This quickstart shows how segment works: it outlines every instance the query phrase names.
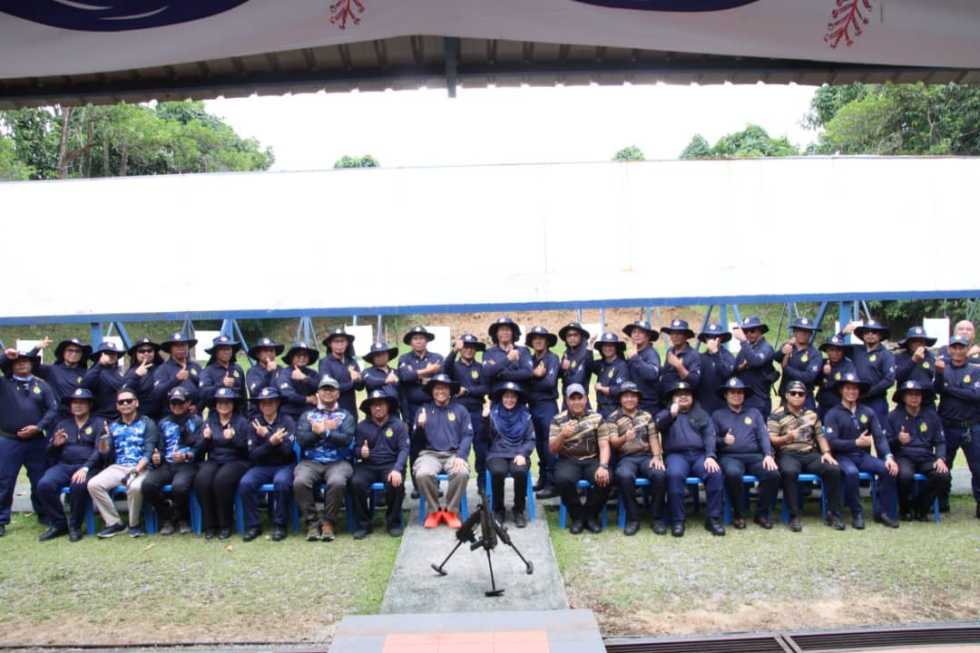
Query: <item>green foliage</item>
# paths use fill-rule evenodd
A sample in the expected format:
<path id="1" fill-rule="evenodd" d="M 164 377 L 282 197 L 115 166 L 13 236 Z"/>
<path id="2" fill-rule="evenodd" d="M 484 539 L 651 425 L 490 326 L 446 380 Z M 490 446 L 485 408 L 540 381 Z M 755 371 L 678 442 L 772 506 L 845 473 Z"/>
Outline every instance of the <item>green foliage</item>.
<path id="1" fill-rule="evenodd" d="M 617 151 L 613 158 L 614 161 L 644 161 L 645 157 L 641 149 L 635 146 L 629 146 Z"/>
<path id="2" fill-rule="evenodd" d="M 761 126 L 749 124 L 744 130 L 727 135 L 718 140 L 714 146 L 709 146 L 707 141 L 701 135 L 696 135 L 681 154 L 681 159 L 714 158 L 726 159 L 739 158 L 752 158 L 794 156 L 800 154 L 799 150 L 784 137 L 780 138 L 771 137 Z"/>
<path id="3" fill-rule="evenodd" d="M 187 101 L 146 105 L 121 104 L 112 106 L 60 107 L 0 112 L 0 127 L 10 134 L 18 161 L 29 170 L 29 177 L 35 179 L 165 174 L 223 171 L 267 170 L 275 160 L 272 152 L 253 139 L 242 139 L 221 119 L 208 113 L 202 102 Z"/>
<path id="4" fill-rule="evenodd" d="M 371 155 L 364 155 L 360 157 L 345 155 L 337 160 L 334 165 L 334 169 L 347 168 L 371 168 L 380 166 L 379 162 Z"/>
<path id="5" fill-rule="evenodd" d="M 15 146 L 13 140 L 0 134 L 0 181 L 13 180 L 24 180 L 30 177 L 32 170 L 29 166 L 24 164 L 17 159 Z"/>
<path id="6" fill-rule="evenodd" d="M 872 301 L 867 304 L 873 316 L 889 326 L 893 340 L 900 339 L 907 329 L 912 326 L 921 325 L 924 318 L 949 317 L 951 327 L 958 321 L 965 319 L 974 319 L 976 312 L 976 302 L 972 300 L 918 300 L 914 301 Z"/>

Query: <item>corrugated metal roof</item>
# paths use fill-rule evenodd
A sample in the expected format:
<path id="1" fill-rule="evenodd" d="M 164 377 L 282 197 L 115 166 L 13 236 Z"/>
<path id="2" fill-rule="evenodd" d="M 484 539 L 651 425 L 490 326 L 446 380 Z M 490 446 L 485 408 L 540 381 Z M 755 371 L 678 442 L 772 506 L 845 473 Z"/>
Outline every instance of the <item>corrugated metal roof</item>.
<path id="1" fill-rule="evenodd" d="M 322 91 L 333 92 L 396 90 L 426 87 L 473 87 L 530 85 L 535 86 L 642 83 L 753 83 L 844 84 L 854 82 L 980 83 L 980 69 L 881 66 L 782 59 L 725 56 L 636 49 L 504 40 L 416 35 L 155 67 L 94 74 L 0 79 L 0 109 L 53 104 L 96 104 L 192 98 L 200 99 Z"/>

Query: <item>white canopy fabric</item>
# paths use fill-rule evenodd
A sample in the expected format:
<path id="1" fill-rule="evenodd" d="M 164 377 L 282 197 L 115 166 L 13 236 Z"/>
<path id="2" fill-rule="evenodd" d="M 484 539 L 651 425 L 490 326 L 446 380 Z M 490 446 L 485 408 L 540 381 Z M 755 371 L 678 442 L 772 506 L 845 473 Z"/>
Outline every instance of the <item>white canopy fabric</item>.
<path id="1" fill-rule="evenodd" d="M 256 317 L 404 313 L 848 299 L 980 296 L 980 268 L 973 257 L 956 250 L 977 231 L 969 187 L 980 177 L 980 160 L 965 158 L 805 158 L 790 159 L 520 165 L 171 176 L 0 184 L 0 205 L 8 219 L 5 237 L 9 248 L 2 323 L 198 317 Z"/>

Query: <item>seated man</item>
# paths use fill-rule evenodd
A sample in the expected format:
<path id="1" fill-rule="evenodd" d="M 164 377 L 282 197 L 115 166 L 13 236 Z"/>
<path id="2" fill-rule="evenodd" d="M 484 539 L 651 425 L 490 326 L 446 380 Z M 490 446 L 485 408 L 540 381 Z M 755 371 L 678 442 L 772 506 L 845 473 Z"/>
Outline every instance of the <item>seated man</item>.
<path id="1" fill-rule="evenodd" d="M 280 541 L 286 538 L 287 532 L 289 501 L 293 491 L 293 481 L 296 462 L 294 448 L 296 425 L 292 418 L 281 412 L 281 396 L 277 388 L 268 385 L 251 398 L 258 408 L 251 422 L 254 434 L 248 441 L 249 458 L 253 466 L 240 478 L 238 491 L 242 502 L 245 526 L 244 541 L 252 541 L 261 535 L 261 517 L 259 509 L 259 489 L 266 484 L 273 484 L 273 496 L 270 504 L 273 526 L 272 541 Z"/>
<path id="2" fill-rule="evenodd" d="M 949 479 L 949 471 L 945 463 L 946 448 L 941 419 L 932 407 L 933 399 L 931 386 L 926 386 L 913 378 L 901 384 L 892 396 L 897 407 L 889 413 L 888 428 L 889 443 L 899 465 L 898 484 L 898 498 L 900 518 L 904 521 L 917 520 L 928 521 L 930 507 Z M 916 472 L 927 476 L 927 488 L 918 495 L 915 505 L 910 505 Z"/>
<path id="3" fill-rule="evenodd" d="M 827 413 L 824 423 L 826 437 L 840 466 L 845 486 L 845 497 L 852 515 L 852 526 L 857 529 L 864 529 L 864 520 L 859 491 L 859 471 L 874 474 L 878 477 L 878 506 L 874 519 L 891 528 L 899 528 L 899 523 L 888 515 L 885 508 L 894 504 L 896 497 L 896 479 L 899 469 L 890 450 L 886 436 L 871 405 L 858 403 L 862 393 L 868 391 L 870 385 L 856 375 L 849 374 L 843 377 L 837 386 L 842 402 Z M 872 443 L 878 456 L 870 454 Z"/>
<path id="4" fill-rule="evenodd" d="M 655 533 L 661 535 L 667 533 L 663 515 L 663 505 L 666 488 L 666 475 L 659 435 L 653 423 L 653 415 L 639 407 L 644 397 L 639 387 L 631 381 L 627 381 L 618 386 L 619 408 L 613 411 L 599 429 L 608 440 L 611 450 L 617 453 L 615 477 L 626 512 L 624 535 L 631 536 L 639 530 L 639 508 L 636 498 L 636 478 L 644 478 L 650 482 L 650 505 L 652 516 L 652 526 Z"/>
<path id="5" fill-rule="evenodd" d="M 321 540 L 329 542 L 335 540 L 335 527 L 340 509 L 343 503 L 347 485 L 353 474 L 353 443 L 355 424 L 353 416 L 339 406 L 340 386 L 338 381 L 325 374 L 319 381 L 316 396 L 317 405 L 303 413 L 297 422 L 296 437 L 302 450 L 302 459 L 295 468 L 293 493 L 307 527 L 307 541 Z M 322 521 L 315 506 L 315 486 L 321 482 L 326 484 Z"/>
<path id="6" fill-rule="evenodd" d="M 765 421 L 757 409 L 745 406 L 745 397 L 752 391 L 737 377 L 732 377 L 723 385 L 722 393 L 727 405 L 711 414 L 717 436 L 716 448 L 724 475 L 729 497 L 733 507 L 733 527 L 742 530 L 746 527 L 744 512 L 746 501 L 743 475 L 750 474 L 758 479 L 759 493 L 754 522 L 766 530 L 772 528 L 769 512 L 778 491 L 780 479 Z"/>
<path id="7" fill-rule="evenodd" d="M 371 517 L 368 500 L 372 484 L 378 482 L 385 485 L 386 531 L 394 538 L 402 535 L 402 507 L 405 494 L 404 472 L 409 450 L 409 434 L 406 425 L 398 417 L 399 405 L 398 396 L 379 388 L 372 391 L 359 405 L 367 418 L 357 424 L 355 439 L 355 451 L 357 458 L 350 484 L 356 521 L 353 537 L 361 540 L 371 532 Z"/>
<path id="8" fill-rule="evenodd" d="M 91 414 L 95 398 L 88 389 L 77 388 L 63 400 L 72 415 L 59 421 L 48 441 L 48 458 L 50 465 L 39 482 L 37 494 L 48 528 L 38 539 L 43 542 L 68 534 L 71 542 L 76 542 L 83 538 L 82 523 L 88 496 L 86 486 L 89 470 L 95 467 L 99 457 L 96 442 L 105 429 L 104 419 Z M 66 519 L 61 499 L 61 490 L 67 486 L 71 488 L 69 496 L 71 523 Z"/>
<path id="9" fill-rule="evenodd" d="M 786 385 L 782 405 L 771 414 L 768 421 L 768 430 L 771 443 L 777 452 L 777 460 L 783 483 L 783 499 L 788 508 L 790 518 L 789 527 L 792 532 L 802 531 L 800 515 L 798 476 L 803 472 L 820 476 L 823 492 L 827 500 L 826 523 L 837 530 L 844 530 L 845 526 L 842 520 L 841 473 L 837 462 L 824 435 L 820 420 L 815 412 L 806 408 L 807 388 L 802 382 L 791 382 Z"/>
<path id="10" fill-rule="evenodd" d="M 724 485 L 721 469 L 716 458 L 716 432 L 711 418 L 694 400 L 693 385 L 687 381 L 678 381 L 666 389 L 665 397 L 669 402 L 669 408 L 660 411 L 655 418 L 656 425 L 662 436 L 662 444 L 666 457 L 667 493 L 673 537 L 682 537 L 685 531 L 685 508 L 684 504 L 686 480 L 690 475 L 701 479 L 705 486 L 707 502 L 707 515 L 705 527 L 712 535 L 725 536 L 725 530 L 721 522 Z"/>
<path id="11" fill-rule="evenodd" d="M 157 425 L 152 419 L 140 415 L 138 400 L 134 390 L 124 389 L 118 392 L 116 402 L 119 418 L 106 426 L 98 444 L 103 470 L 88 481 L 88 492 L 107 526 L 96 535 L 100 538 L 110 538 L 125 529 L 114 504 L 113 491 L 120 485 L 125 485 L 128 511 L 129 533 L 131 537 L 143 536 L 140 521 L 143 500 L 141 487 L 155 449 L 159 449 L 160 445 Z"/>
<path id="12" fill-rule="evenodd" d="M 608 496 L 610 488 L 609 462 L 610 458 L 610 447 L 605 433 L 600 431 L 602 419 L 598 412 L 592 411 L 588 406 L 584 388 L 581 384 L 570 384 L 565 390 L 565 400 L 566 410 L 558 414 L 552 422 L 549 437 L 549 449 L 557 458 L 555 469 L 555 487 L 571 518 L 570 533 L 579 535 L 585 527 L 595 534 L 603 530 L 598 515 Z M 581 479 L 592 483 L 584 507 L 578 497 L 577 484 Z"/>
<path id="13" fill-rule="evenodd" d="M 183 387 L 177 385 L 169 393 L 169 414 L 158 423 L 161 445 L 151 460 L 153 466 L 142 483 L 142 493 L 145 501 L 151 504 L 157 513 L 160 524 L 160 535 L 171 535 L 177 532 L 189 535 L 192 531 L 190 524 L 190 498 L 199 464 L 204 458 L 205 442 L 202 436 L 202 420 L 200 416 L 191 413 L 190 397 Z M 172 485 L 169 496 L 162 491 L 165 485 Z"/>
<path id="14" fill-rule="evenodd" d="M 433 400 L 419 409 L 416 416 L 416 437 L 421 447 L 414 466 L 414 476 L 419 492 L 426 499 L 428 512 L 424 524 L 426 528 L 434 528 L 443 520 L 452 528 L 458 528 L 462 525 L 458 516 L 461 500 L 469 478 L 468 458 L 474 434 L 468 410 L 452 398 L 459 392 L 459 387 L 447 374 L 440 373 L 433 376 L 423 389 Z M 437 473 L 448 473 L 448 487 L 445 508 L 439 503 Z"/>

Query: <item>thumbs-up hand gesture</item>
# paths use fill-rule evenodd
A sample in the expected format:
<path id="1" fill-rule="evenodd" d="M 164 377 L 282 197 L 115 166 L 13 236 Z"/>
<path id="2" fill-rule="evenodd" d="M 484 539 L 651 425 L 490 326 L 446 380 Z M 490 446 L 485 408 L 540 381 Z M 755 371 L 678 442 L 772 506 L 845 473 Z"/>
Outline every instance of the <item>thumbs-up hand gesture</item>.
<path id="1" fill-rule="evenodd" d="M 155 467 L 161 465 L 161 455 L 158 449 L 154 449 L 153 453 L 151 457 L 151 461 Z"/>
<path id="2" fill-rule="evenodd" d="M 907 445 L 911 441 L 911 437 L 905 426 L 903 425 L 898 437 L 900 444 Z"/>
<path id="3" fill-rule="evenodd" d="M 861 434 L 855 441 L 856 446 L 864 448 L 870 447 L 873 440 L 868 430 L 864 430 Z"/>
<path id="4" fill-rule="evenodd" d="M 507 354 L 507 360 L 511 362 L 517 362 L 519 359 L 519 353 L 516 347 L 510 350 Z"/>
<path id="5" fill-rule="evenodd" d="M 202 437 L 206 440 L 212 440 L 212 432 L 209 424 L 205 424 L 202 431 Z"/>
<path id="6" fill-rule="evenodd" d="M 790 356 L 793 352 L 793 346 L 792 342 L 786 342 L 782 347 L 782 354 L 785 356 Z"/>
<path id="7" fill-rule="evenodd" d="M 235 383 L 235 378 L 227 373 L 223 378 L 222 382 L 225 387 L 230 388 L 234 387 Z"/>
<path id="8" fill-rule="evenodd" d="M 225 440 L 229 440 L 233 438 L 235 434 L 235 430 L 229 425 L 223 429 L 222 433 Z"/>
<path id="9" fill-rule="evenodd" d="M 724 443 L 728 446 L 732 446 L 735 442 L 735 437 L 733 433 L 729 430 L 724 437 Z"/>
<path id="10" fill-rule="evenodd" d="M 367 440 L 365 440 L 362 445 L 360 452 L 361 459 L 366 460 L 370 457 L 370 449 Z"/>
<path id="11" fill-rule="evenodd" d="M 390 371 L 385 378 L 385 383 L 390 384 L 395 384 L 399 382 L 398 376 L 396 375 L 394 371 Z"/>
<path id="12" fill-rule="evenodd" d="M 537 378 L 543 378 L 547 373 L 547 369 L 543 361 L 540 361 L 533 371 L 533 375 Z"/>
<path id="13" fill-rule="evenodd" d="M 417 426 L 420 428 L 424 428 L 426 424 L 426 411 L 424 407 L 419 410 L 417 417 Z"/>
<path id="14" fill-rule="evenodd" d="M 60 447 L 64 445 L 67 441 L 67 433 L 63 429 L 59 428 L 54 434 L 52 440 L 52 446 L 56 447 Z"/>

